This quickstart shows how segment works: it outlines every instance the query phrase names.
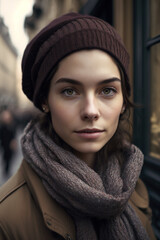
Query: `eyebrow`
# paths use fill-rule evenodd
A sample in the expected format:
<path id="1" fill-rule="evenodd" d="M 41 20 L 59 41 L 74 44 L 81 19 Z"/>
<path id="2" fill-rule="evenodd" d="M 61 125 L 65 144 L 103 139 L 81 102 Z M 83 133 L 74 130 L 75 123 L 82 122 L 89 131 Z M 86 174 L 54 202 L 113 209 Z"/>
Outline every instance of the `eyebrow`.
<path id="1" fill-rule="evenodd" d="M 84 85 L 79 81 L 74 79 L 66 78 L 62 78 L 58 79 L 55 83 L 56 84 L 64 83 L 68 83 L 81 86 L 82 85 Z M 105 84 L 112 82 L 116 82 L 115 81 L 121 82 L 122 81 L 118 78 L 114 77 L 112 78 L 106 79 L 99 82 L 98 85 Z"/>

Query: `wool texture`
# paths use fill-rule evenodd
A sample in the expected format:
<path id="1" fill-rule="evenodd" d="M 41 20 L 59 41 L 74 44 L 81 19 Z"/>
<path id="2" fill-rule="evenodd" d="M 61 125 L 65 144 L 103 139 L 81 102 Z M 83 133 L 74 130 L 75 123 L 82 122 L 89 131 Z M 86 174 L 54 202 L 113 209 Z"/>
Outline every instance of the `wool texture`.
<path id="1" fill-rule="evenodd" d="M 70 151 L 63 148 L 41 130 L 39 123 L 30 122 L 25 130 L 21 140 L 23 154 L 25 159 L 31 166 L 41 179 L 46 189 L 53 199 L 57 201 L 74 219 L 76 228 L 76 240 L 143 240 L 149 240 L 148 236 L 145 230 L 135 212 L 129 204 L 128 201 L 135 188 L 136 183 L 139 177 L 143 163 L 143 155 L 139 149 L 136 146 L 132 145 L 125 156 L 124 164 L 120 167 L 119 161 L 116 158 L 109 161 L 105 168 L 101 167 L 99 171 L 95 171 L 89 167 L 85 162 L 79 159 Z"/>

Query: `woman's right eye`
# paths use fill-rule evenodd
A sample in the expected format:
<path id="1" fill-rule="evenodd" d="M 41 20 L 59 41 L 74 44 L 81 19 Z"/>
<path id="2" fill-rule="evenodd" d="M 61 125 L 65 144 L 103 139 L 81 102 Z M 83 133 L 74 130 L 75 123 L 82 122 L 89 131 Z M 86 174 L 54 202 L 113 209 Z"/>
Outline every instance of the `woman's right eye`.
<path id="1" fill-rule="evenodd" d="M 62 92 L 62 94 L 63 94 L 68 97 L 77 95 L 76 91 L 74 89 L 70 88 L 66 89 L 65 88 Z"/>

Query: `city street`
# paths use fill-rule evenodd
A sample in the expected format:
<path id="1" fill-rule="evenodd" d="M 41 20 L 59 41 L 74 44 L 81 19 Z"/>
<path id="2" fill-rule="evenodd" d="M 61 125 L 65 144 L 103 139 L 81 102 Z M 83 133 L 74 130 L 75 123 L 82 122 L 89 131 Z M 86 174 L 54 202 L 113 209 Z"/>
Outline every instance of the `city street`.
<path id="1" fill-rule="evenodd" d="M 3 172 L 3 165 L 2 158 L 1 149 L 0 152 L 0 186 L 4 184 L 8 179 L 9 178 L 16 172 L 20 165 L 22 160 L 22 154 L 20 144 L 21 132 L 18 132 L 17 135 L 17 145 L 18 145 L 16 153 L 15 153 L 11 163 L 10 175 L 6 177 Z"/>

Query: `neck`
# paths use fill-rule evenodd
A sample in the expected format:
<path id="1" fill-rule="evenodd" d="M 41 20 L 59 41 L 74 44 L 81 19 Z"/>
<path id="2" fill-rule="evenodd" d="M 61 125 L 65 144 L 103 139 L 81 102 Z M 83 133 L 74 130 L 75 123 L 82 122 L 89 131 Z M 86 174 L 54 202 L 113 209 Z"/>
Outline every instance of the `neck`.
<path id="1" fill-rule="evenodd" d="M 91 168 L 95 167 L 94 166 L 95 158 L 95 153 L 88 153 L 74 152 L 74 153 L 77 157 L 83 161 Z"/>

